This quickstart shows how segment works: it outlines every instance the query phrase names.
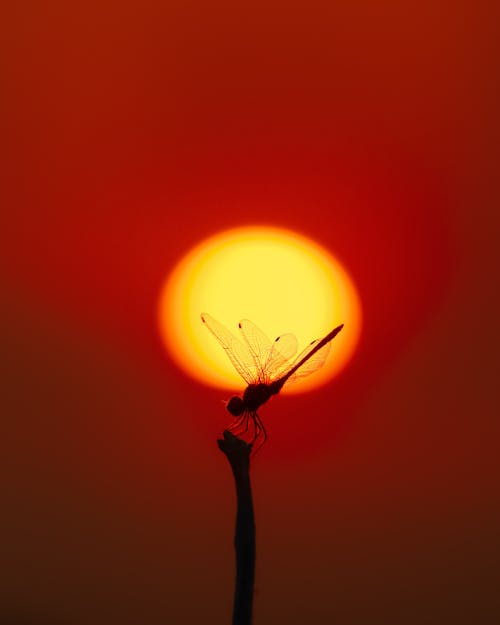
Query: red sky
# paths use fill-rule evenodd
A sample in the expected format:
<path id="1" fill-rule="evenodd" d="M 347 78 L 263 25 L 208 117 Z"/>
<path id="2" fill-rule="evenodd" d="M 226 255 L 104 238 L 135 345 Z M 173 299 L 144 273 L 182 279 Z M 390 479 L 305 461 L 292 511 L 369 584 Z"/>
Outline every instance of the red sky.
<path id="1" fill-rule="evenodd" d="M 0 278 L 2 289 L 1 490 L 2 494 L 0 623 L 12 624 L 152 625 L 229 622 L 232 600 L 234 503 L 231 476 L 214 440 L 228 422 L 219 400 L 225 396 L 185 378 L 164 353 L 155 325 L 156 302 L 163 280 L 180 256 L 201 239 L 229 226 L 267 223 L 293 229 L 318 241 L 341 259 L 357 282 L 366 317 L 361 345 L 349 368 L 332 384 L 310 395 L 277 398 L 262 411 L 271 438 L 252 467 L 258 534 L 256 624 L 487 624 L 499 619 L 498 578 L 500 503 L 498 495 L 498 161 L 497 19 L 485 3 L 269 3 L 31 3 L 12 7 L 2 24 L 3 60 Z"/>

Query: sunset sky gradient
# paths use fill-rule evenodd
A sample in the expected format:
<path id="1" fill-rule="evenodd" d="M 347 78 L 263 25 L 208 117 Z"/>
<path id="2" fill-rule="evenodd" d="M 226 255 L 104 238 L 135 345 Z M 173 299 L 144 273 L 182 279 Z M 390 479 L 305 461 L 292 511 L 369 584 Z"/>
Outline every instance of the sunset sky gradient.
<path id="1" fill-rule="evenodd" d="M 252 466 L 258 545 L 255 625 L 304 624 L 462 625 L 496 623 L 500 618 L 498 582 L 500 504 L 499 493 L 498 413 L 499 225 L 498 19 L 487 2 L 350 2 L 346 3 L 102 2 L 12 3 L 2 24 L 1 303 L 1 547 L 0 624 L 5 625 L 152 625 L 230 622 L 233 585 L 234 493 L 228 466 L 214 441 L 228 422 L 223 406 L 224 393 L 191 381 L 168 359 L 156 327 L 157 301 L 165 278 L 184 253 L 201 240 L 227 228 L 257 224 L 288 228 L 311 238 L 338 257 L 354 279 L 363 303 L 363 332 L 354 360 L 333 382 L 311 395 L 279 397 L 261 411 L 271 438 Z"/>

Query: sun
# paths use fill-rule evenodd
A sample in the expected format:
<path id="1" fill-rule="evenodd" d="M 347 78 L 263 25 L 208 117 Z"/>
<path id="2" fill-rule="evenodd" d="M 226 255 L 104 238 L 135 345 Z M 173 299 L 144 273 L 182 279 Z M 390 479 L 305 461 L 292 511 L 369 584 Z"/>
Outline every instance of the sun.
<path id="1" fill-rule="evenodd" d="M 335 326 L 344 323 L 344 328 L 334 340 L 328 360 L 322 369 L 284 389 L 283 393 L 309 391 L 327 382 L 344 368 L 354 353 L 361 332 L 361 310 L 360 299 L 353 281 L 346 270 L 336 258 L 312 240 L 289 230 L 260 226 L 233 229 L 221 232 L 203 241 L 187 252 L 169 275 L 160 294 L 158 316 L 160 333 L 170 356 L 183 371 L 200 382 L 219 388 L 241 389 L 245 384 L 233 367 L 224 351 L 201 321 L 200 314 L 206 311 L 238 336 L 238 322 L 244 318 L 250 319 L 272 339 L 286 332 L 294 332 L 299 342 L 299 351 L 312 340 L 324 336 Z"/>

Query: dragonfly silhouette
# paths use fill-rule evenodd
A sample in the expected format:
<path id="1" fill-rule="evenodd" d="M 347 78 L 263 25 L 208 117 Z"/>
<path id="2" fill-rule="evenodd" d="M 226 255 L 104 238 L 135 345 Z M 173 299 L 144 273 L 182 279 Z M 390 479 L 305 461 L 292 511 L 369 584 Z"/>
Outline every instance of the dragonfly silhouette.
<path id="1" fill-rule="evenodd" d="M 248 435 L 252 446 L 258 438 L 263 438 L 262 445 L 268 437 L 257 410 L 274 395 L 280 392 L 286 382 L 309 375 L 323 366 L 327 358 L 332 340 L 343 328 L 343 324 L 339 325 L 323 338 L 314 340 L 294 359 L 297 349 L 297 338 L 291 333 L 280 335 L 273 342 L 251 321 L 244 319 L 238 324 L 243 340 L 239 340 L 226 328 L 207 313 L 202 313 L 201 318 L 203 322 L 224 349 L 233 365 L 248 386 L 241 397 L 235 395 L 226 403 L 226 408 L 236 419 L 228 429 L 237 435 Z"/>

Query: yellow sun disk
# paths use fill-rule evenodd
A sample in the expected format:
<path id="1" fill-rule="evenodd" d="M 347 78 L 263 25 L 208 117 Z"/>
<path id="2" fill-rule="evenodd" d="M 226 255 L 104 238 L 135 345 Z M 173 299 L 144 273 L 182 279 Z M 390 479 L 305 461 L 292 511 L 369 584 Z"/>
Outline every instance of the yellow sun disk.
<path id="1" fill-rule="evenodd" d="M 351 279 L 338 261 L 310 240 L 285 230 L 260 227 L 230 230 L 212 237 L 196 247 L 183 258 L 171 274 L 161 294 L 159 310 L 160 331 L 171 356 L 185 372 L 204 383 L 223 388 L 241 389 L 244 385 L 221 347 L 201 323 L 200 312 L 208 312 L 225 325 L 239 338 L 237 323 L 242 318 L 250 318 L 272 339 L 285 332 L 293 332 L 299 339 L 299 351 L 315 338 L 320 338 L 341 322 L 346 324 L 343 330 L 335 339 L 326 365 L 313 375 L 284 390 L 291 392 L 309 390 L 324 383 L 344 367 L 354 350 L 359 337 L 361 318 L 359 298 Z"/>

